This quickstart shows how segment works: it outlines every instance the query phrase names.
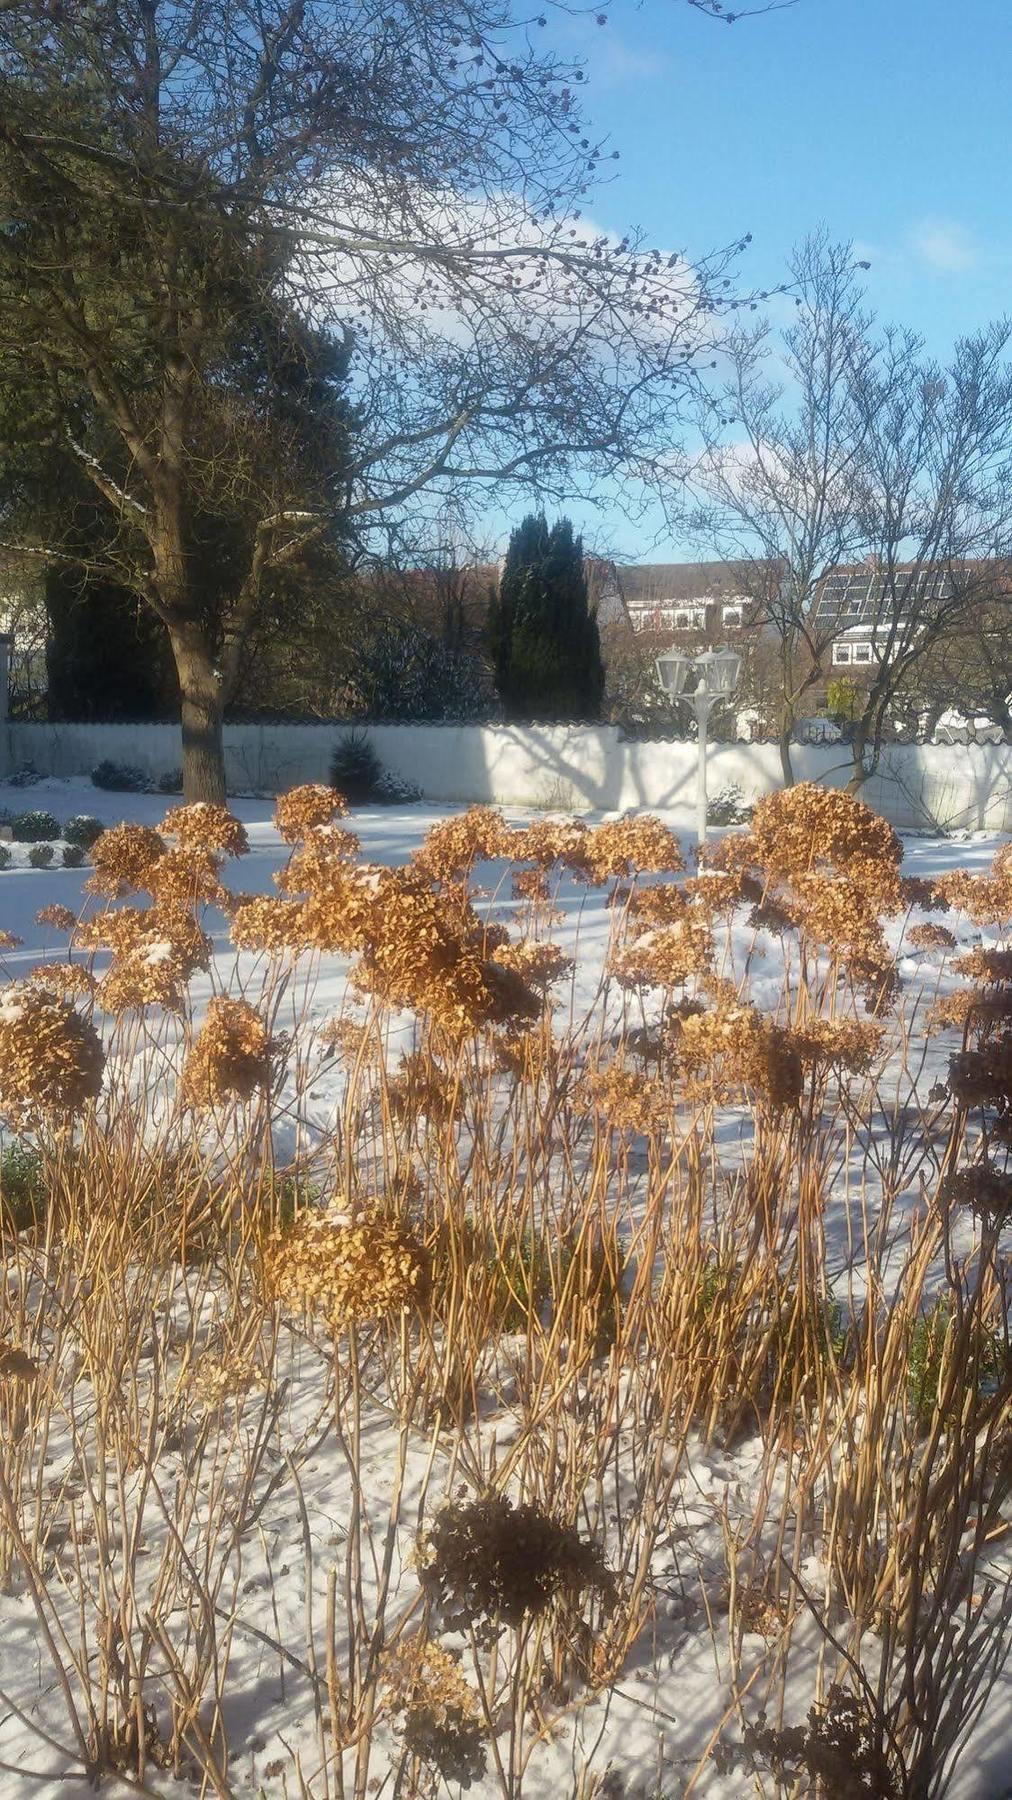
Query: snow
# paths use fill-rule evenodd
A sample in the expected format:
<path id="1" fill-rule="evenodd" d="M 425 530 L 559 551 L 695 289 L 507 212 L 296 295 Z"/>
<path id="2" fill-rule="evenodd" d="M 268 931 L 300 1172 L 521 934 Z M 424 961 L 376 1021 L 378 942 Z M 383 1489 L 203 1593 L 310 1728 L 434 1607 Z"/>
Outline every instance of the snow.
<path id="1" fill-rule="evenodd" d="M 299 1475 L 300 1501 L 277 1462 L 265 1467 L 256 1524 L 210 1550 L 223 1613 L 237 1609 L 224 1706 L 232 1758 L 229 1792 L 294 1796 L 296 1755 L 314 1797 L 329 1791 L 320 1777 L 316 1716 L 304 1663 L 308 1612 L 315 1616 L 319 1645 L 327 1604 L 327 1572 L 348 1529 L 351 1498 L 346 1472 L 326 1424 L 327 1359 L 322 1344 L 294 1332 L 285 1346 L 287 1382 L 277 1437 Z M 745 1440 L 732 1451 L 691 1445 L 678 1484 L 678 1516 L 665 1569 L 658 1575 L 652 1654 L 636 1657 L 607 1697 L 574 1714 L 537 1749 L 523 1790 L 530 1800 L 564 1800 L 577 1794 L 577 1771 L 597 1744 L 595 1770 L 611 1769 L 622 1785 L 612 1791 L 640 1799 L 681 1794 L 730 1707 L 726 1667 L 716 1672 L 714 1641 L 706 1620 L 727 1613 L 725 1541 L 750 1518 L 763 1459 L 758 1441 Z M 69 1737 L 52 1671 L 24 1588 L 0 1594 L 0 1800 L 62 1792 L 75 1767 L 58 1749 Z M 15 981 L 64 941 L 34 915 L 56 900 L 78 910 L 88 870 L 14 868 L 0 872 L 0 926 L 24 939 L 22 948 L 2 953 L 3 976 Z M 555 939 L 576 962 L 560 1023 L 592 1015 L 613 917 L 600 893 L 564 882 Z M 173 801 L 159 795 L 109 794 L 81 782 L 46 780 L 27 788 L 0 789 L 0 805 L 14 812 L 44 805 L 62 819 L 88 812 L 106 822 L 158 823 Z M 1012 1792 L 1012 1679 L 1007 1676 L 992 1697 L 952 1792 L 966 1800 Z M 346 823 L 361 837 L 364 862 L 404 863 L 433 823 L 455 809 L 416 805 L 358 810 Z M 267 893 L 288 852 L 271 824 L 271 802 L 239 798 L 231 807 L 247 828 L 251 853 L 228 864 L 224 878 L 236 892 Z M 381 1533 L 398 1455 L 397 1424 L 378 1408 L 367 1418 L 363 1454 L 363 1505 Z M 911 837 L 905 843 L 904 873 L 926 875 L 961 866 L 983 873 L 999 840 L 977 832 L 949 838 Z M 336 1065 L 323 1064 L 278 1150 L 286 1156 L 332 1123 L 342 1092 Z M 329 957 L 291 997 L 291 1013 L 322 1024 L 345 1005 L 345 964 Z M 192 984 L 198 1009 L 211 994 L 256 978 L 257 958 L 236 955 L 220 919 L 211 926 L 215 957 L 209 976 Z M 760 1004 L 776 1004 L 781 967 L 760 948 L 751 951 L 751 990 Z M 756 1791 L 749 1777 L 718 1774 L 707 1764 L 691 1791 L 730 1799 Z M 424 1442 L 407 1448 L 403 1479 L 408 1513 L 428 1474 L 434 1450 Z M 254 1382 L 228 1428 L 252 1443 L 269 1402 Z M 753 1681 L 761 1698 L 766 1645 L 760 1635 L 747 1631 L 740 1647 L 742 1687 Z M 150 1503 L 143 1534 L 149 1567 L 156 1568 L 174 1503 L 166 1491 L 164 1517 Z M 792 1665 L 802 1688 L 819 1654 L 814 1631 L 802 1620 L 792 1641 Z M 51 1487 L 75 1462 L 72 1420 L 50 1445 Z M 859 1281 L 847 1234 L 848 1206 L 838 1207 L 834 1252 L 840 1275 Z M 925 1092 L 944 1064 L 948 1049 L 939 1043 L 917 1069 L 917 1087 Z M 486 1434 L 485 1457 L 506 1450 L 513 1425 L 508 1414 Z M 517 908 L 491 872 L 489 906 L 507 923 Z M 165 1796 L 181 1791 L 171 1775 L 150 1767 L 143 1792 Z M 721 1155 L 733 1161 L 739 1124 L 730 1108 L 718 1135 Z M 410 1596 L 413 1576 L 400 1540 L 394 1557 L 393 1584 Z M 183 1321 L 197 1291 L 192 1275 L 180 1271 L 175 1304 Z M 903 973 L 933 993 L 932 970 L 909 958 Z M 483 1800 L 502 1792 L 491 1772 L 471 1793 Z M 73 1574 L 71 1553 L 54 1549 L 54 1564 L 65 1581 Z M 303 1515 L 314 1551 L 307 1595 Z M 125 1493 L 122 1530 L 129 1531 L 137 1494 Z M 749 951 L 743 927 L 730 945 L 738 961 Z M 818 1566 L 803 1561 L 802 1576 L 818 1587 Z M 34 1736 L 35 1725 L 50 1732 L 56 1748 Z M 897 1104 L 906 1091 L 897 1073 Z M 129 1791 L 112 1780 L 108 1792 Z"/>

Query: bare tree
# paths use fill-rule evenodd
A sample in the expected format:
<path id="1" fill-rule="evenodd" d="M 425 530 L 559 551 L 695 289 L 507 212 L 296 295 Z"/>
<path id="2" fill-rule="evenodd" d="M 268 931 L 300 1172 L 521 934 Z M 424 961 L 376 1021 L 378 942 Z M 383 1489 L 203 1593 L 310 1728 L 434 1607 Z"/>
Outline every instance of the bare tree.
<path id="1" fill-rule="evenodd" d="M 0 10 L 0 385 L 35 384 L 39 430 L 78 466 L 101 501 L 108 529 L 93 563 L 152 607 L 168 631 L 180 683 L 186 795 L 223 797 L 222 718 L 272 582 L 340 531 L 366 533 L 420 494 L 444 494 L 465 483 L 486 497 L 537 488 L 542 501 L 562 501 L 590 483 L 649 476 L 668 456 L 709 340 L 725 255 L 692 267 L 628 238 L 615 242 L 583 223 L 584 198 L 610 156 L 579 115 L 581 72 L 537 45 L 539 23 L 484 0 L 93 0 L 84 8 L 21 0 Z M 329 472 L 264 399 L 272 380 L 244 366 L 249 339 L 289 344 L 331 326 L 351 356 L 355 424 Z M 211 608 L 196 572 L 215 547 L 194 521 L 226 515 L 237 551 Z M 53 556 L 60 550 L 19 522 L 10 508 L 7 543 Z"/>
<path id="2" fill-rule="evenodd" d="M 860 621 L 871 648 L 871 675 L 852 728 L 852 790 L 876 770 L 891 709 L 941 643 L 973 630 L 982 604 L 1012 627 L 1012 596 L 1001 578 L 1012 548 L 1012 322 L 1000 321 L 959 341 L 947 367 L 924 359 L 921 341 L 909 332 L 887 330 L 878 359 L 861 372 L 853 393 L 861 422 L 861 447 L 855 487 L 857 528 L 873 569 Z"/>
<path id="3" fill-rule="evenodd" d="M 814 600 L 825 573 L 856 552 L 860 540 L 852 485 L 866 422 L 855 396 L 856 383 L 874 363 L 869 316 L 864 310 L 851 245 L 833 243 L 822 233 L 808 237 L 791 257 L 788 285 L 796 315 L 781 334 L 767 322 L 733 331 L 723 349 L 729 371 L 722 390 L 700 415 L 706 446 L 695 475 L 706 501 L 699 523 L 723 554 L 740 563 L 756 623 L 776 641 L 780 672 L 778 738 L 784 783 L 792 784 L 791 737 L 806 695 L 822 676 L 824 659 L 840 627 L 817 614 Z"/>

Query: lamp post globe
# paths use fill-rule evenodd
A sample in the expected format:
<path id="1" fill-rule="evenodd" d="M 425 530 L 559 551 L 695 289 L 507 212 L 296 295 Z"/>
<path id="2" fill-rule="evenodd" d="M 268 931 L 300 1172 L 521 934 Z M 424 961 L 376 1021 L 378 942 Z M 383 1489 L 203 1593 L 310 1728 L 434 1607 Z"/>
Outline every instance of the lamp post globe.
<path id="1" fill-rule="evenodd" d="M 735 650 L 723 646 L 694 655 L 673 649 L 656 658 L 657 677 L 664 692 L 671 699 L 684 698 L 692 705 L 697 721 L 698 764 L 697 769 L 697 836 L 700 847 L 706 844 L 707 822 L 707 732 L 710 713 L 714 705 L 731 697 L 737 685 L 741 668 L 741 658 Z"/>

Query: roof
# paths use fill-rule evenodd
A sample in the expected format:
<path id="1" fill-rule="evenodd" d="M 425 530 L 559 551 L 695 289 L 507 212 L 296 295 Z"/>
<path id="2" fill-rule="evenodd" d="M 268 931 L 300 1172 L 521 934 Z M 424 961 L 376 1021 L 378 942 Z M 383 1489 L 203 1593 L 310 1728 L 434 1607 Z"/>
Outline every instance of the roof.
<path id="1" fill-rule="evenodd" d="M 665 601 L 717 600 L 739 598 L 755 584 L 756 568 L 747 564 L 718 561 L 662 563 L 620 566 L 617 570 L 618 583 L 626 604 L 636 607 L 656 604 Z"/>

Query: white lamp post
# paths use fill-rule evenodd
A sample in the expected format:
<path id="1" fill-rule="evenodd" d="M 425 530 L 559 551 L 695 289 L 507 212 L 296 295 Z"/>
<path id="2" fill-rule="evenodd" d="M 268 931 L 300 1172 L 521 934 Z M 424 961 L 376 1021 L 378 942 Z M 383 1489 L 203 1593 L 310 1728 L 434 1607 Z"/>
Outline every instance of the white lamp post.
<path id="1" fill-rule="evenodd" d="M 700 847 L 706 844 L 707 816 L 707 730 L 710 714 L 715 704 L 731 697 L 737 684 L 741 667 L 741 658 L 735 651 L 725 647 L 693 655 L 672 649 L 656 659 L 657 676 L 668 698 L 684 698 L 693 706 L 698 727 L 697 810 L 697 833 Z"/>

